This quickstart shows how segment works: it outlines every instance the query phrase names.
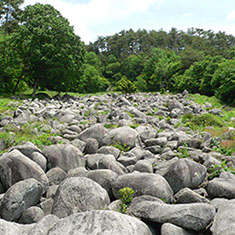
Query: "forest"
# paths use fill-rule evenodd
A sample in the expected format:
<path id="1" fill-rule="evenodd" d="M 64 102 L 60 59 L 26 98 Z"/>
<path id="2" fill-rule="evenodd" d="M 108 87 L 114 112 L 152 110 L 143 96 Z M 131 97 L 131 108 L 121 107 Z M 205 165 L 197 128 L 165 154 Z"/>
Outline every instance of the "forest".
<path id="1" fill-rule="evenodd" d="M 136 31 L 131 30 L 125 30 L 106 37 L 99 36 L 96 41 L 86 45 L 74 31 L 68 20 L 63 17 L 59 11 L 47 4 L 40 4 L 30 5 L 22 9 L 23 0 L 2 0 L 0 4 L 0 94 L 13 94 L 32 88 L 34 97 L 37 90 L 50 90 L 62 92 L 94 93 L 104 91 L 119 91 L 124 93 L 139 92 L 168 92 L 176 93 L 186 90 L 191 93 L 198 93 L 209 96 L 215 96 L 225 103 L 235 104 L 235 36 L 227 34 L 221 31 L 217 32 L 195 28 L 190 28 L 186 32 L 173 28 L 168 33 L 162 29 L 156 30 L 150 30 L 140 29 Z"/>

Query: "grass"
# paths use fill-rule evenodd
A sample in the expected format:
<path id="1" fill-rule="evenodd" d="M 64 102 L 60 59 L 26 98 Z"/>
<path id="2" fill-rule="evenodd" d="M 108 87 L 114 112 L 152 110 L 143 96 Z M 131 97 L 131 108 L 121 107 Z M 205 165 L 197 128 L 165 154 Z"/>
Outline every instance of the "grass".
<path id="1" fill-rule="evenodd" d="M 13 100 L 9 98 L 5 98 L 1 97 L 3 98 L 0 97 L 0 114 L 6 112 L 8 110 L 10 110 L 15 111 L 16 109 L 17 108 L 12 105 L 9 105 L 9 103 L 13 101 Z"/>
<path id="2" fill-rule="evenodd" d="M 19 128 L 13 125 L 9 125 L 5 126 L 5 131 L 1 132 L 0 133 L 0 139 L 3 140 L 4 146 L 5 144 L 5 149 L 6 149 L 12 146 L 18 145 L 24 142 L 30 141 L 31 142 L 40 148 L 41 148 L 46 145 L 52 145 L 53 143 L 49 139 L 50 136 L 54 136 L 56 135 L 50 133 L 50 131 L 42 131 L 42 133 L 37 134 L 36 135 L 34 131 L 35 129 L 40 130 L 43 123 L 35 122 L 37 123 L 29 123 L 25 124 Z"/>
<path id="3" fill-rule="evenodd" d="M 117 143 L 114 143 L 110 145 L 112 146 L 120 150 L 120 151 L 127 152 L 131 149 L 131 147 L 126 145 L 126 144 Z"/>

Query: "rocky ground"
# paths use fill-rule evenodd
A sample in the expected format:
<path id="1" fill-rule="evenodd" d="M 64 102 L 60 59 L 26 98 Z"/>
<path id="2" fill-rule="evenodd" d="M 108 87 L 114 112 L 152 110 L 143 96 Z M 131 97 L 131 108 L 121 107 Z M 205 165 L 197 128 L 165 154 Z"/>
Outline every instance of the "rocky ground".
<path id="1" fill-rule="evenodd" d="M 9 235 L 75 235 L 79 234 L 90 235 L 94 234 L 111 235 L 149 235 L 153 234 L 170 235 L 210 234 L 217 235 L 233 235 L 235 230 L 235 176 L 228 171 L 222 171 L 219 177 L 209 178 L 211 166 L 221 164 L 224 158 L 231 166 L 235 166 L 235 160 L 231 157 L 226 156 L 212 150 L 212 138 L 210 134 L 205 132 L 199 133 L 194 132 L 189 128 L 181 125 L 181 117 L 186 113 L 191 113 L 195 115 L 206 113 L 206 105 L 202 107 L 186 97 L 189 95 L 185 92 L 177 95 L 143 94 L 128 95 L 108 94 L 101 96 L 72 97 L 68 96 L 57 96 L 52 99 L 38 100 L 25 100 L 21 103 L 16 101 L 10 105 L 18 107 L 12 116 L 11 110 L 1 115 L 0 131 L 5 132 L 10 125 L 19 130 L 34 122 L 41 124 L 32 130 L 35 136 L 40 136 L 45 130 L 51 134 L 50 141 L 52 145 L 40 148 L 30 142 L 8 148 L 5 142 L 0 140 L 0 150 L 7 150 L 0 157 L 0 234 Z M 126 214 L 120 213 L 120 194 L 119 190 L 128 187 L 134 190 L 134 198 L 127 208 Z M 209 111 L 220 116 L 220 110 L 213 109 Z"/>

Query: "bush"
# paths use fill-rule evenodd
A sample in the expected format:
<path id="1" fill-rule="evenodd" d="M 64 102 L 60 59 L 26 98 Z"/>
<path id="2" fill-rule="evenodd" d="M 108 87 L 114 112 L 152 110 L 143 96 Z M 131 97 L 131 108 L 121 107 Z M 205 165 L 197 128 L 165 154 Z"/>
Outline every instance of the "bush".
<path id="1" fill-rule="evenodd" d="M 204 113 L 206 114 L 203 114 L 195 116 L 191 114 L 185 114 L 182 118 L 182 123 L 183 123 L 193 129 L 197 129 L 200 127 L 206 127 L 211 126 L 222 127 L 223 125 L 223 124 L 220 119 L 220 118 L 214 115 L 209 113 Z"/>
<path id="2" fill-rule="evenodd" d="M 124 93 L 131 93 L 136 91 L 137 90 L 135 85 L 129 80 L 128 79 L 126 76 L 122 76 L 122 77 L 116 84 L 116 90 L 121 92 Z"/>

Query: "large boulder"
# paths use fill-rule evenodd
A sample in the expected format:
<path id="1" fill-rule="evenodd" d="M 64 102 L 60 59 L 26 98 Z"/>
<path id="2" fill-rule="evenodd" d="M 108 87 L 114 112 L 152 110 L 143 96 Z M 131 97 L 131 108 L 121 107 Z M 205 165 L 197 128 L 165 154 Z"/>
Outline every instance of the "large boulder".
<path id="1" fill-rule="evenodd" d="M 234 199 L 235 197 L 235 180 L 231 179 L 221 178 L 214 178 L 214 179 L 208 182 L 206 189 L 208 194 L 210 198 L 223 198 Z"/>
<path id="2" fill-rule="evenodd" d="M 24 211 L 28 208 L 38 203 L 43 193 L 43 186 L 36 180 L 32 178 L 31 178 L 16 183 L 8 189 L 0 203 L 0 216 L 4 219 L 10 221 L 17 221 L 21 216 Z"/>
<path id="3" fill-rule="evenodd" d="M 48 186 L 48 179 L 45 173 L 39 165 L 24 155 L 18 150 L 15 149 L 9 153 L 4 154 L 0 159 L 0 178 L 2 183 L 5 188 L 6 189 L 7 189 L 17 182 L 26 179 L 30 178 L 34 178 L 43 184 L 44 188 L 44 192 Z"/>
<path id="4" fill-rule="evenodd" d="M 59 218 L 54 215 L 51 215 L 51 214 L 42 218 L 38 223 L 34 224 L 34 226 L 29 232 L 27 235 L 47 235 L 49 230 L 55 226 L 59 221 Z M 16 235 L 21 235 L 20 233 Z M 59 232 L 58 234 L 60 234 Z"/>
<path id="5" fill-rule="evenodd" d="M 135 198 L 131 204 L 130 209 L 135 216 L 142 218 L 146 220 L 163 224 L 164 223 L 171 223 L 185 229 L 189 229 L 197 231 L 200 231 L 204 229 L 212 222 L 215 215 L 215 207 L 209 204 L 203 203 L 180 204 L 176 205 L 171 205 L 156 201 L 149 201 L 145 200 L 141 201 L 138 200 L 138 203 L 135 203 Z"/>
<path id="6" fill-rule="evenodd" d="M 118 176 L 119 175 L 114 172 L 108 169 L 99 169 L 101 170 L 96 170 L 90 171 L 87 173 L 87 177 L 98 183 L 100 185 L 107 191 L 111 199 L 112 197 L 113 199 L 112 186 L 112 182 L 114 182 L 117 178 Z"/>
<path id="7" fill-rule="evenodd" d="M 196 233 L 192 231 L 186 230 L 180 227 L 170 223 L 164 223 L 161 227 L 161 235 L 196 235 Z"/>
<path id="8" fill-rule="evenodd" d="M 83 141 L 87 140 L 89 138 L 93 138 L 97 140 L 99 144 L 100 142 L 101 144 L 102 139 L 104 138 L 107 133 L 107 131 L 104 127 L 103 124 L 96 124 L 88 128 L 83 131 L 78 135 L 78 139 L 82 140 Z"/>
<path id="9" fill-rule="evenodd" d="M 62 169 L 66 172 L 67 172 L 71 169 L 83 166 L 85 166 L 85 160 L 82 155 L 82 153 L 79 149 L 74 146 L 70 144 L 55 144 L 57 145 L 46 146 L 43 150 L 43 155 L 47 158 L 48 164 L 47 163 L 48 169 L 51 169 L 55 167 L 58 167 Z"/>
<path id="10" fill-rule="evenodd" d="M 169 202 L 172 201 L 173 197 L 173 192 L 171 188 L 167 182 L 161 175 L 148 173 L 129 173 L 131 174 L 127 174 L 119 176 L 112 184 L 112 188 L 115 198 L 119 198 L 120 197 L 119 190 L 125 187 L 127 187 L 132 188 L 135 192 L 135 196 L 148 195 L 162 199 L 163 199 Z"/>
<path id="11" fill-rule="evenodd" d="M 186 187 L 193 189 L 197 188 L 203 181 L 206 177 L 207 168 L 204 166 L 191 160 L 184 158 L 186 159 L 180 159 L 175 162 L 169 167 L 167 171 L 164 175 L 164 177 L 170 185 L 175 193 L 182 189 Z"/>
<path id="12" fill-rule="evenodd" d="M 113 211 L 101 210 L 97 211 L 93 210 L 91 211 L 83 212 L 74 214 L 68 217 L 61 220 L 50 229 L 48 233 L 42 235 L 56 235 L 60 234 L 67 235 L 75 235 L 79 234 L 86 235 L 98 235 L 96 234 L 109 235 L 111 234 L 116 235 L 124 235 L 128 234 L 133 235 L 152 235 L 147 225 L 142 222 L 136 218 Z"/>
<path id="13" fill-rule="evenodd" d="M 138 134 L 139 133 L 132 128 L 125 126 L 124 127 L 116 128 L 111 130 L 108 134 L 103 140 L 103 145 L 119 144 L 130 147 L 132 148 L 136 146 L 136 142 Z"/>
<path id="14" fill-rule="evenodd" d="M 34 225 L 23 225 L 12 222 L 9 222 L 5 220 L 1 219 L 0 220 L 0 234 L 3 235 L 28 235 L 29 231 L 33 229 Z M 43 234 L 37 234 L 38 235 L 45 235 Z M 35 234 L 33 234 L 33 235 L 37 235 Z"/>
<path id="15" fill-rule="evenodd" d="M 212 204 L 214 204 L 217 210 L 211 229 L 210 229 L 213 235 L 230 235 L 234 234 L 235 228 L 235 215 L 234 217 L 235 211 L 235 199 L 231 200 L 223 199 L 214 199 L 213 201 L 212 199 Z"/>
<path id="16" fill-rule="evenodd" d="M 110 202 L 109 196 L 106 190 L 97 183 L 90 179 L 83 177 L 70 177 L 72 178 L 67 178 L 62 182 L 57 190 L 56 194 L 54 198 L 54 203 L 52 213 L 60 218 L 62 218 L 77 212 L 81 212 L 89 210 L 100 209 L 105 209 Z"/>

